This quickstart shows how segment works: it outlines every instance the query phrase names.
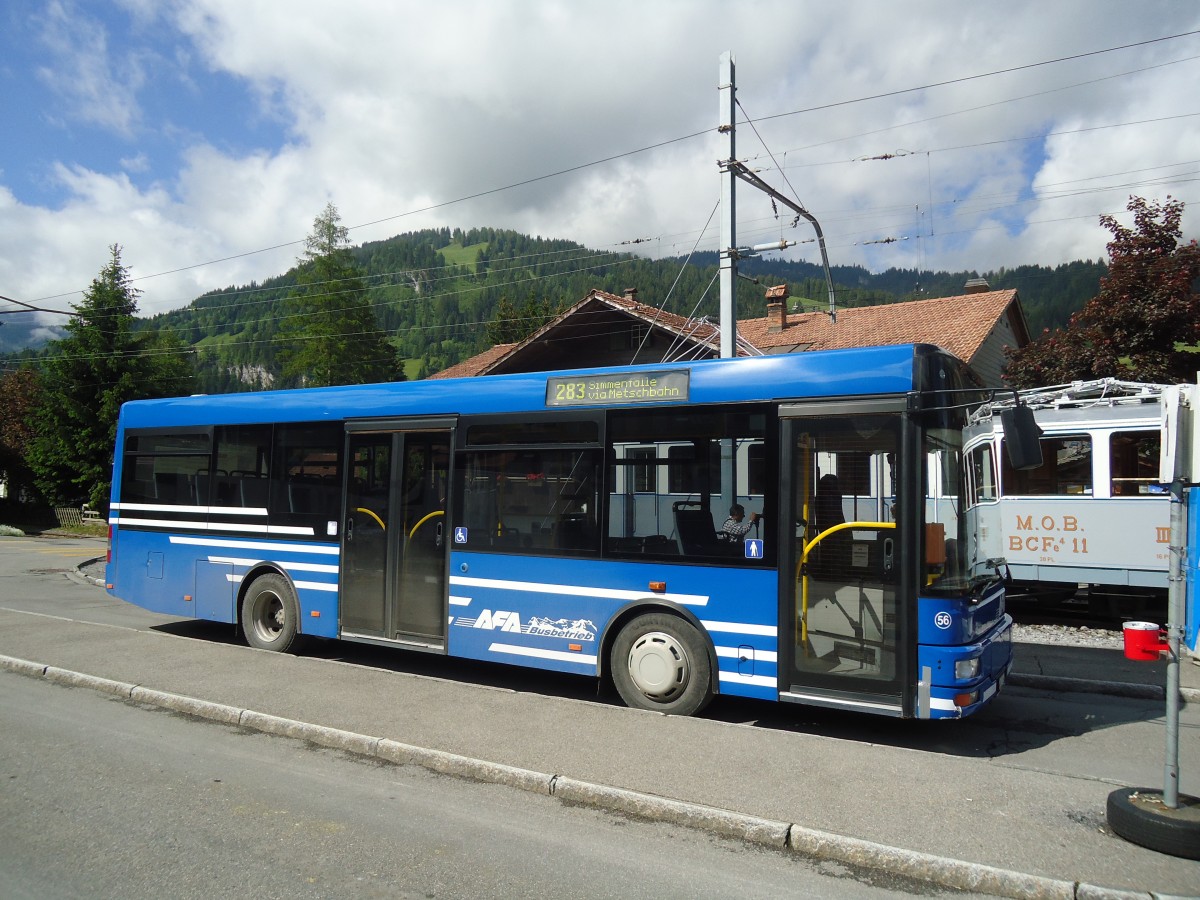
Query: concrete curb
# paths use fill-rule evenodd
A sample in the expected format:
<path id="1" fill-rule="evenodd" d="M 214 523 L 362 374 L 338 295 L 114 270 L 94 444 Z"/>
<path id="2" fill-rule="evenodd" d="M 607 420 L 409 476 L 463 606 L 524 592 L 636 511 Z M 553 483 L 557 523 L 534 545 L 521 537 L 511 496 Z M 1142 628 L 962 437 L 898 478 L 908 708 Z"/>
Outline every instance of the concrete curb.
<path id="1" fill-rule="evenodd" d="M 1166 700 L 1166 686 L 1083 679 L 1066 677 L 1011 673 L 1007 680 L 1008 685 L 1025 687 L 1050 692 L 1084 692 L 1141 699 Z M 1187 703 L 1200 702 L 1200 690 L 1192 688 L 1179 687 L 1180 698 Z"/>
<path id="2" fill-rule="evenodd" d="M 1125 891 L 1043 877 L 911 851 L 777 821 L 638 792 L 580 781 L 561 775 L 552 775 L 238 708 L 66 670 L 36 662 L 0 655 L 0 669 L 68 686 L 83 687 L 138 703 L 273 735 L 287 737 L 401 765 L 416 765 L 439 774 L 508 786 L 553 797 L 562 802 L 697 829 L 818 860 L 828 860 L 955 889 L 980 892 L 1000 897 L 1075 900 L 1125 900 L 1152 896 L 1146 892 Z"/>

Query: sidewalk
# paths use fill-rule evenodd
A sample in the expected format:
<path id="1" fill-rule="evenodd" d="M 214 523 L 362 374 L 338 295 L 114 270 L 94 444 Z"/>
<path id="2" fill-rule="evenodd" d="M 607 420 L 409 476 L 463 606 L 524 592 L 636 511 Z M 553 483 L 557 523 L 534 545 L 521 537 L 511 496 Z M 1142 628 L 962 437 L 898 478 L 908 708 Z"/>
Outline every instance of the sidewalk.
<path id="1" fill-rule="evenodd" d="M 280 655 L 149 631 L 57 621 L 52 628 L 29 617 L 0 611 L 0 669 L 115 694 L 128 700 L 445 773 L 550 794 L 560 800 L 707 830 L 820 860 L 877 870 L 979 894 L 1022 897 L 1195 896 L 1200 888 L 1200 864 L 1145 850 L 1105 831 L 1104 800 L 1115 787 L 1158 783 L 1162 776 L 1161 704 L 1137 692 L 1162 692 L 1163 663 L 1126 663 L 1118 651 L 1018 643 L 1014 677 L 1002 702 L 1027 707 L 1033 720 L 1059 714 L 1045 691 L 1078 690 L 1071 751 L 1102 762 L 1103 777 L 1079 775 L 1055 748 L 1063 733 L 1054 729 L 1022 735 L 1023 745 L 976 747 L 972 723 L 905 723 L 880 719 L 878 742 L 839 740 L 795 729 L 763 728 L 704 719 L 686 719 L 315 658 Z M 1195 795 L 1200 750 L 1190 738 L 1182 747 L 1183 791 Z M 1197 665 L 1180 666 L 1185 691 L 1198 691 Z M 1186 735 L 1199 728 L 1194 707 L 1185 708 Z"/>
<path id="2" fill-rule="evenodd" d="M 1167 662 L 1163 659 L 1151 662 L 1128 660 L 1120 651 L 1099 648 L 1015 642 L 1014 647 L 1014 668 L 1009 684 L 1053 691 L 1079 691 L 1120 696 L 1165 700 Z M 1180 695 L 1184 703 L 1200 703 L 1200 668 L 1185 651 L 1179 665 Z"/>

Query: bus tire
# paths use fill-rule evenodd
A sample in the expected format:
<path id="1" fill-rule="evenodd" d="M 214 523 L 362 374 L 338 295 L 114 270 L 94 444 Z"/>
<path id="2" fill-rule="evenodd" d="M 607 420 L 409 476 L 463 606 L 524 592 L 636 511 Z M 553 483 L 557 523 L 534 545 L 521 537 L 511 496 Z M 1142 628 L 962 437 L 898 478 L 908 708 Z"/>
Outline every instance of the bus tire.
<path id="1" fill-rule="evenodd" d="M 254 579 L 245 593 L 241 608 L 241 623 L 248 645 L 259 649 L 281 652 L 287 652 L 298 647 L 299 629 L 299 606 L 293 590 L 285 578 L 277 574 L 264 574 Z"/>
<path id="2" fill-rule="evenodd" d="M 1107 822 L 1115 833 L 1131 842 L 1158 852 L 1182 858 L 1200 860 L 1200 799 L 1178 793 L 1178 809 L 1169 809 L 1162 804 L 1162 791 L 1149 788 L 1123 788 L 1110 793 L 1107 800 Z"/>
<path id="3" fill-rule="evenodd" d="M 659 613 L 648 613 L 636 617 L 623 627 L 614 642 L 610 657 L 610 669 L 615 686 L 623 701 L 630 707 L 678 715 L 691 715 L 703 709 L 712 698 L 710 658 L 703 638 L 693 626 L 677 616 Z"/>

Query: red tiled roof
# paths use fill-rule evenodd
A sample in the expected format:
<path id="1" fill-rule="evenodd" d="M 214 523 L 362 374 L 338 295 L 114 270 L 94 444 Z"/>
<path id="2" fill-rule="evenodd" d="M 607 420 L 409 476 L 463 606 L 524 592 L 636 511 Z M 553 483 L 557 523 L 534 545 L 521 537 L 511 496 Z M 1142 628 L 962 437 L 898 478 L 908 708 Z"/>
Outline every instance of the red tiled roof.
<path id="1" fill-rule="evenodd" d="M 804 350 L 817 350 L 929 342 L 945 349 L 969 363 L 1018 294 L 1015 289 L 972 294 L 865 307 L 849 307 L 837 310 L 835 322 L 824 312 L 788 313 L 786 327 L 776 332 L 769 332 L 767 318 L 738 321 L 739 335 L 768 354 L 777 348 L 805 345 Z"/>
<path id="2" fill-rule="evenodd" d="M 430 379 L 469 377 L 481 374 L 484 370 L 506 355 L 510 350 L 519 345 L 512 343 L 496 345 L 481 353 L 466 360 L 462 361 L 428 377 Z"/>
<path id="3" fill-rule="evenodd" d="M 779 331 L 769 332 L 767 317 L 738 321 L 738 338 L 765 353 L 816 350 L 914 343 L 936 344 L 969 364 L 997 323 L 1017 299 L 1017 290 L 1003 290 L 866 307 L 849 307 L 838 310 L 834 321 L 825 312 L 787 313 L 787 325 Z M 484 374 L 585 307 L 597 301 L 687 339 L 690 343 L 718 347 L 720 335 L 719 326 L 659 310 L 630 298 L 595 290 L 522 342 L 499 345 L 429 377 L 433 378 L 467 377 Z M 1024 336 L 1022 319 L 1013 326 Z"/>

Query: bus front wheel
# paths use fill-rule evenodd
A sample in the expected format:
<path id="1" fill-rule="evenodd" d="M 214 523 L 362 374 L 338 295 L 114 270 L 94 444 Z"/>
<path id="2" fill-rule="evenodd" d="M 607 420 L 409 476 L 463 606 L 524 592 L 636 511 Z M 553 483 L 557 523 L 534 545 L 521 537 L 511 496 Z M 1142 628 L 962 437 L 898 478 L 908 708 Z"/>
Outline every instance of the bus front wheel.
<path id="1" fill-rule="evenodd" d="M 295 647 L 299 636 L 299 615 L 298 602 L 288 582 L 279 574 L 267 574 L 257 577 L 249 586 L 242 602 L 241 617 L 243 631 L 249 645 L 255 648 L 279 652 L 285 652 Z"/>
<path id="2" fill-rule="evenodd" d="M 638 616 L 622 628 L 613 645 L 610 660 L 610 669 L 617 691 L 628 706 L 677 715 L 691 715 L 703 709 L 712 698 L 710 658 L 702 638 L 695 628 L 681 618 L 666 614 L 651 613 Z"/>

